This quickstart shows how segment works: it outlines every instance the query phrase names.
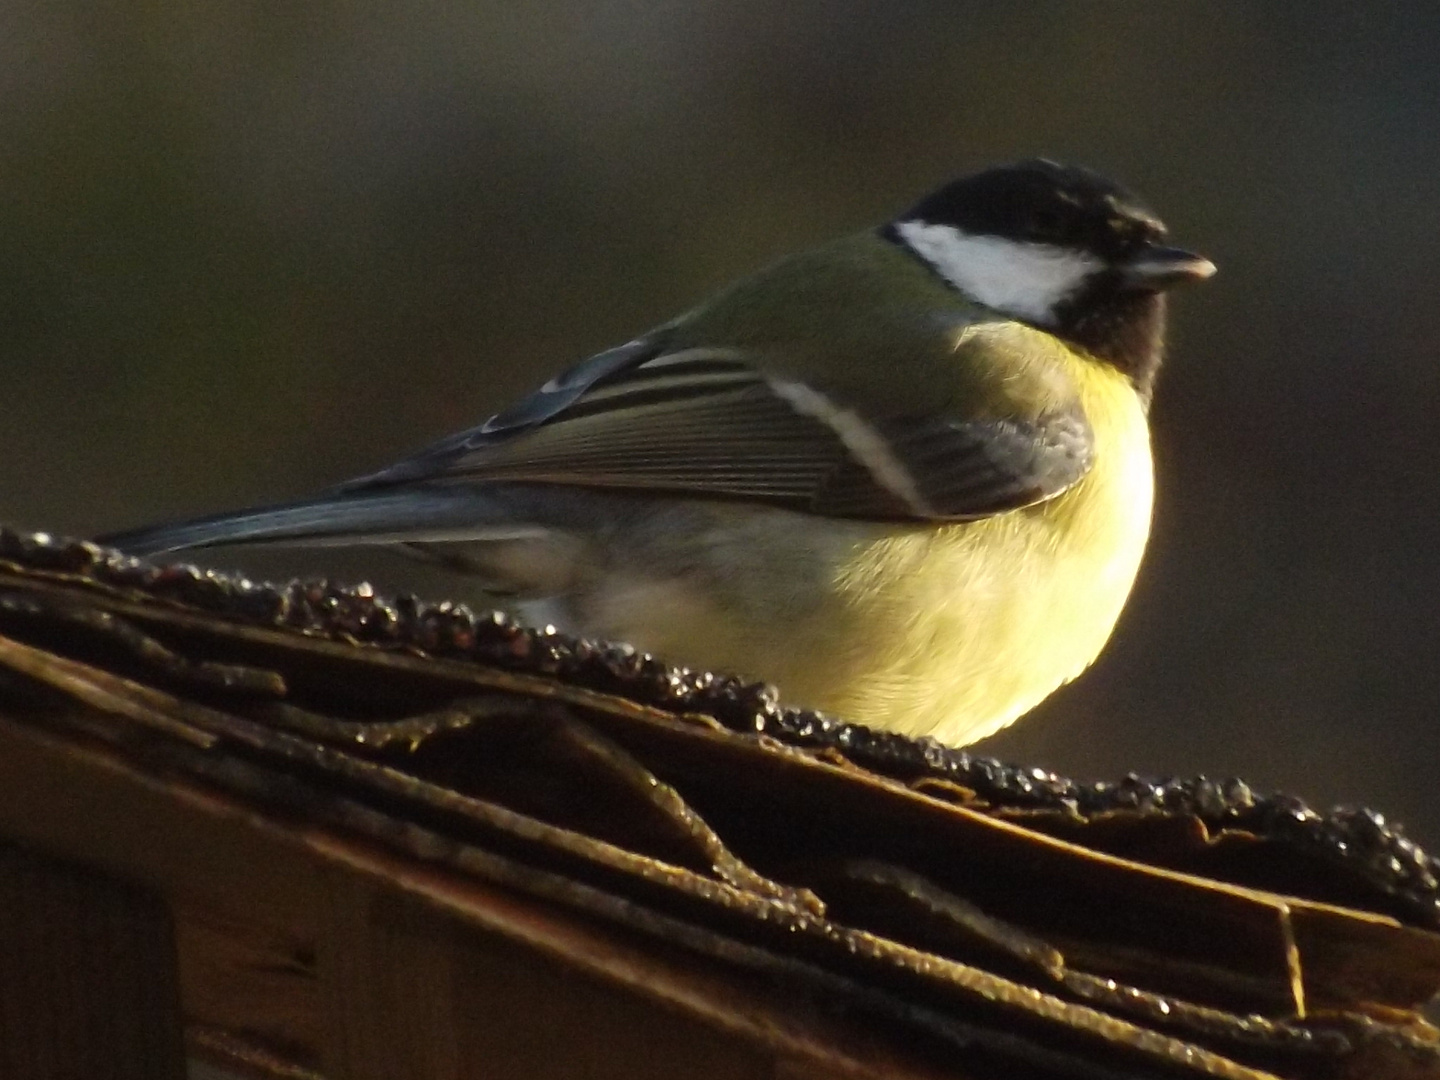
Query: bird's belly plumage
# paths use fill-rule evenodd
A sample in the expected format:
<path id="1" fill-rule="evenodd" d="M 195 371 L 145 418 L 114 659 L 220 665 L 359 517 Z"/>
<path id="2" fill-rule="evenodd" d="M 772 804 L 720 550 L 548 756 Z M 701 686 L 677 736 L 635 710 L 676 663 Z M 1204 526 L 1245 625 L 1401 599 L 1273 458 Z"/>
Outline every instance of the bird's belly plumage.
<path id="1" fill-rule="evenodd" d="M 951 528 L 966 532 L 960 544 L 917 532 L 884 540 L 860 555 L 849 572 L 882 576 L 900 584 L 868 594 L 864 621 L 879 630 L 857 647 L 863 651 L 855 680 L 837 680 L 823 698 L 797 687 L 801 697 L 816 697 L 838 714 L 911 735 L 931 735 L 951 745 L 963 745 L 989 735 L 1029 710 L 1060 685 L 1079 675 L 1099 654 L 1117 621 L 1138 570 L 1148 530 L 1152 494 L 1148 452 L 1142 462 L 1122 463 L 1123 479 L 1102 465 L 1082 484 L 1041 506 Z"/>
<path id="2" fill-rule="evenodd" d="M 731 671 L 776 683 L 784 700 L 873 726 L 961 745 L 994 733 L 1085 669 L 1105 644 L 1134 582 L 1149 530 L 1153 489 L 1147 424 L 1139 400 L 1118 374 L 1091 372 L 1081 396 L 1096 436 L 1095 465 L 1079 483 L 1047 502 L 980 520 L 939 526 L 833 522 L 822 534 L 805 528 L 787 511 L 727 513 L 709 508 L 670 530 L 691 531 L 684 565 L 657 564 L 641 546 L 600 579 L 575 610 L 584 632 L 628 640 L 673 662 Z"/>

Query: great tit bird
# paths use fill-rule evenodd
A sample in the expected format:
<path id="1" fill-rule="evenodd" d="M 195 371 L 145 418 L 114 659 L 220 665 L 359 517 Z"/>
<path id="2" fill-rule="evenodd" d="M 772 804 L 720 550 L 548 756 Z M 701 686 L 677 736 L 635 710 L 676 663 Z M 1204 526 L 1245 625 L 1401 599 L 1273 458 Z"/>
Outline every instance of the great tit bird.
<path id="1" fill-rule="evenodd" d="M 105 542 L 140 555 L 224 544 L 395 545 L 478 577 L 486 593 L 546 603 L 547 618 L 581 635 L 628 642 L 670 661 L 772 681 L 786 700 L 871 726 L 961 745 L 996 731 L 1086 668 L 1105 645 L 1133 583 L 1149 531 L 1153 485 L 1146 412 L 1161 359 L 1166 290 L 1213 274 L 1210 261 L 1165 244 L 1165 226 L 1121 187 L 1089 171 L 1033 159 L 948 183 L 887 224 L 777 261 L 647 334 L 578 363 L 514 406 L 395 465 L 303 501 L 115 535 Z"/>

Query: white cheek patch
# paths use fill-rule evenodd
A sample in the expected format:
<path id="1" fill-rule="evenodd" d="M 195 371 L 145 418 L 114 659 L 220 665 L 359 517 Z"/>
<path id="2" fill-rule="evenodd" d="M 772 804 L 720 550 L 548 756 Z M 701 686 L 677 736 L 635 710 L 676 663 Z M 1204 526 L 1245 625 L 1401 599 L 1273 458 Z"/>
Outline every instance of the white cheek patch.
<path id="1" fill-rule="evenodd" d="M 985 306 L 1037 324 L 1052 324 L 1057 308 L 1083 285 L 1086 279 L 1104 266 L 1095 256 L 1051 245 L 1022 242 L 989 235 L 971 235 L 953 226 L 914 220 L 899 222 L 895 229 L 903 241 L 952 285 Z"/>

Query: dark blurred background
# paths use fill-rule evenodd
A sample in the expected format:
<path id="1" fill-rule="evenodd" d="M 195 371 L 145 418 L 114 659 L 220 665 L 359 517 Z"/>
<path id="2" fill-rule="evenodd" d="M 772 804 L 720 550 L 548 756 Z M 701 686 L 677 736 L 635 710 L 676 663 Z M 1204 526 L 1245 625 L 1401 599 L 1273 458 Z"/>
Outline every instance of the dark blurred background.
<path id="1" fill-rule="evenodd" d="M 1324 803 L 1369 801 L 1439 847 L 1440 565 L 1433 536 L 1440 510 L 1440 6 L 1432 3 L 897 3 L 893 0 L 563 2 L 114 3 L 14 0 L 0 8 L 0 520 L 75 535 L 294 495 L 367 470 L 484 415 L 572 361 L 642 330 L 774 256 L 881 220 L 951 174 L 1034 153 L 1089 164 L 1136 187 L 1221 275 L 1177 300 L 1171 354 L 1153 415 L 1160 490 L 1153 546 L 1131 605 L 1098 668 L 985 748 L 1080 775 L 1235 773 Z M 222 553 L 211 561 L 261 574 L 328 573 L 438 594 L 450 587 L 387 555 Z"/>

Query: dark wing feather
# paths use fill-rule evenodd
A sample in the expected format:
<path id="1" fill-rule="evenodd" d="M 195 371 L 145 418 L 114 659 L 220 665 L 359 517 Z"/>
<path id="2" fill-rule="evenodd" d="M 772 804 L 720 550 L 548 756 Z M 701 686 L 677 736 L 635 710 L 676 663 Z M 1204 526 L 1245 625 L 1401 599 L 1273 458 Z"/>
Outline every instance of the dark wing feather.
<path id="1" fill-rule="evenodd" d="M 553 378 L 534 393 L 488 419 L 482 424 L 447 437 L 415 455 L 378 472 L 346 482 L 331 490 L 338 492 L 425 478 L 443 471 L 448 463 L 469 451 L 498 442 L 541 424 L 562 412 L 600 380 L 642 363 L 660 353 L 662 339 L 659 332 L 593 355 Z"/>
<path id="2" fill-rule="evenodd" d="M 914 478 L 921 498 L 941 519 L 977 518 L 1039 502 L 1067 489 L 1090 469 L 1093 448 L 1089 426 L 1078 409 L 1049 413 L 1035 422 L 1014 420 L 956 421 L 941 417 L 920 417 L 878 421 L 875 425 Z M 850 517 L 852 505 L 867 506 L 873 484 L 866 470 L 853 463 L 833 477 L 818 501 L 827 512 Z"/>
<path id="3" fill-rule="evenodd" d="M 355 485 L 369 489 L 413 482 L 442 485 L 510 481 L 676 492 L 692 496 L 747 499 L 826 515 L 879 520 L 965 520 L 1017 508 L 1051 497 L 1074 483 L 1090 467 L 1090 431 L 1078 409 L 1054 413 L 1035 421 L 868 414 L 864 402 L 839 401 L 816 387 L 766 378 L 739 349 L 690 349 L 667 353 L 635 346 L 601 354 L 506 413 Z"/>

